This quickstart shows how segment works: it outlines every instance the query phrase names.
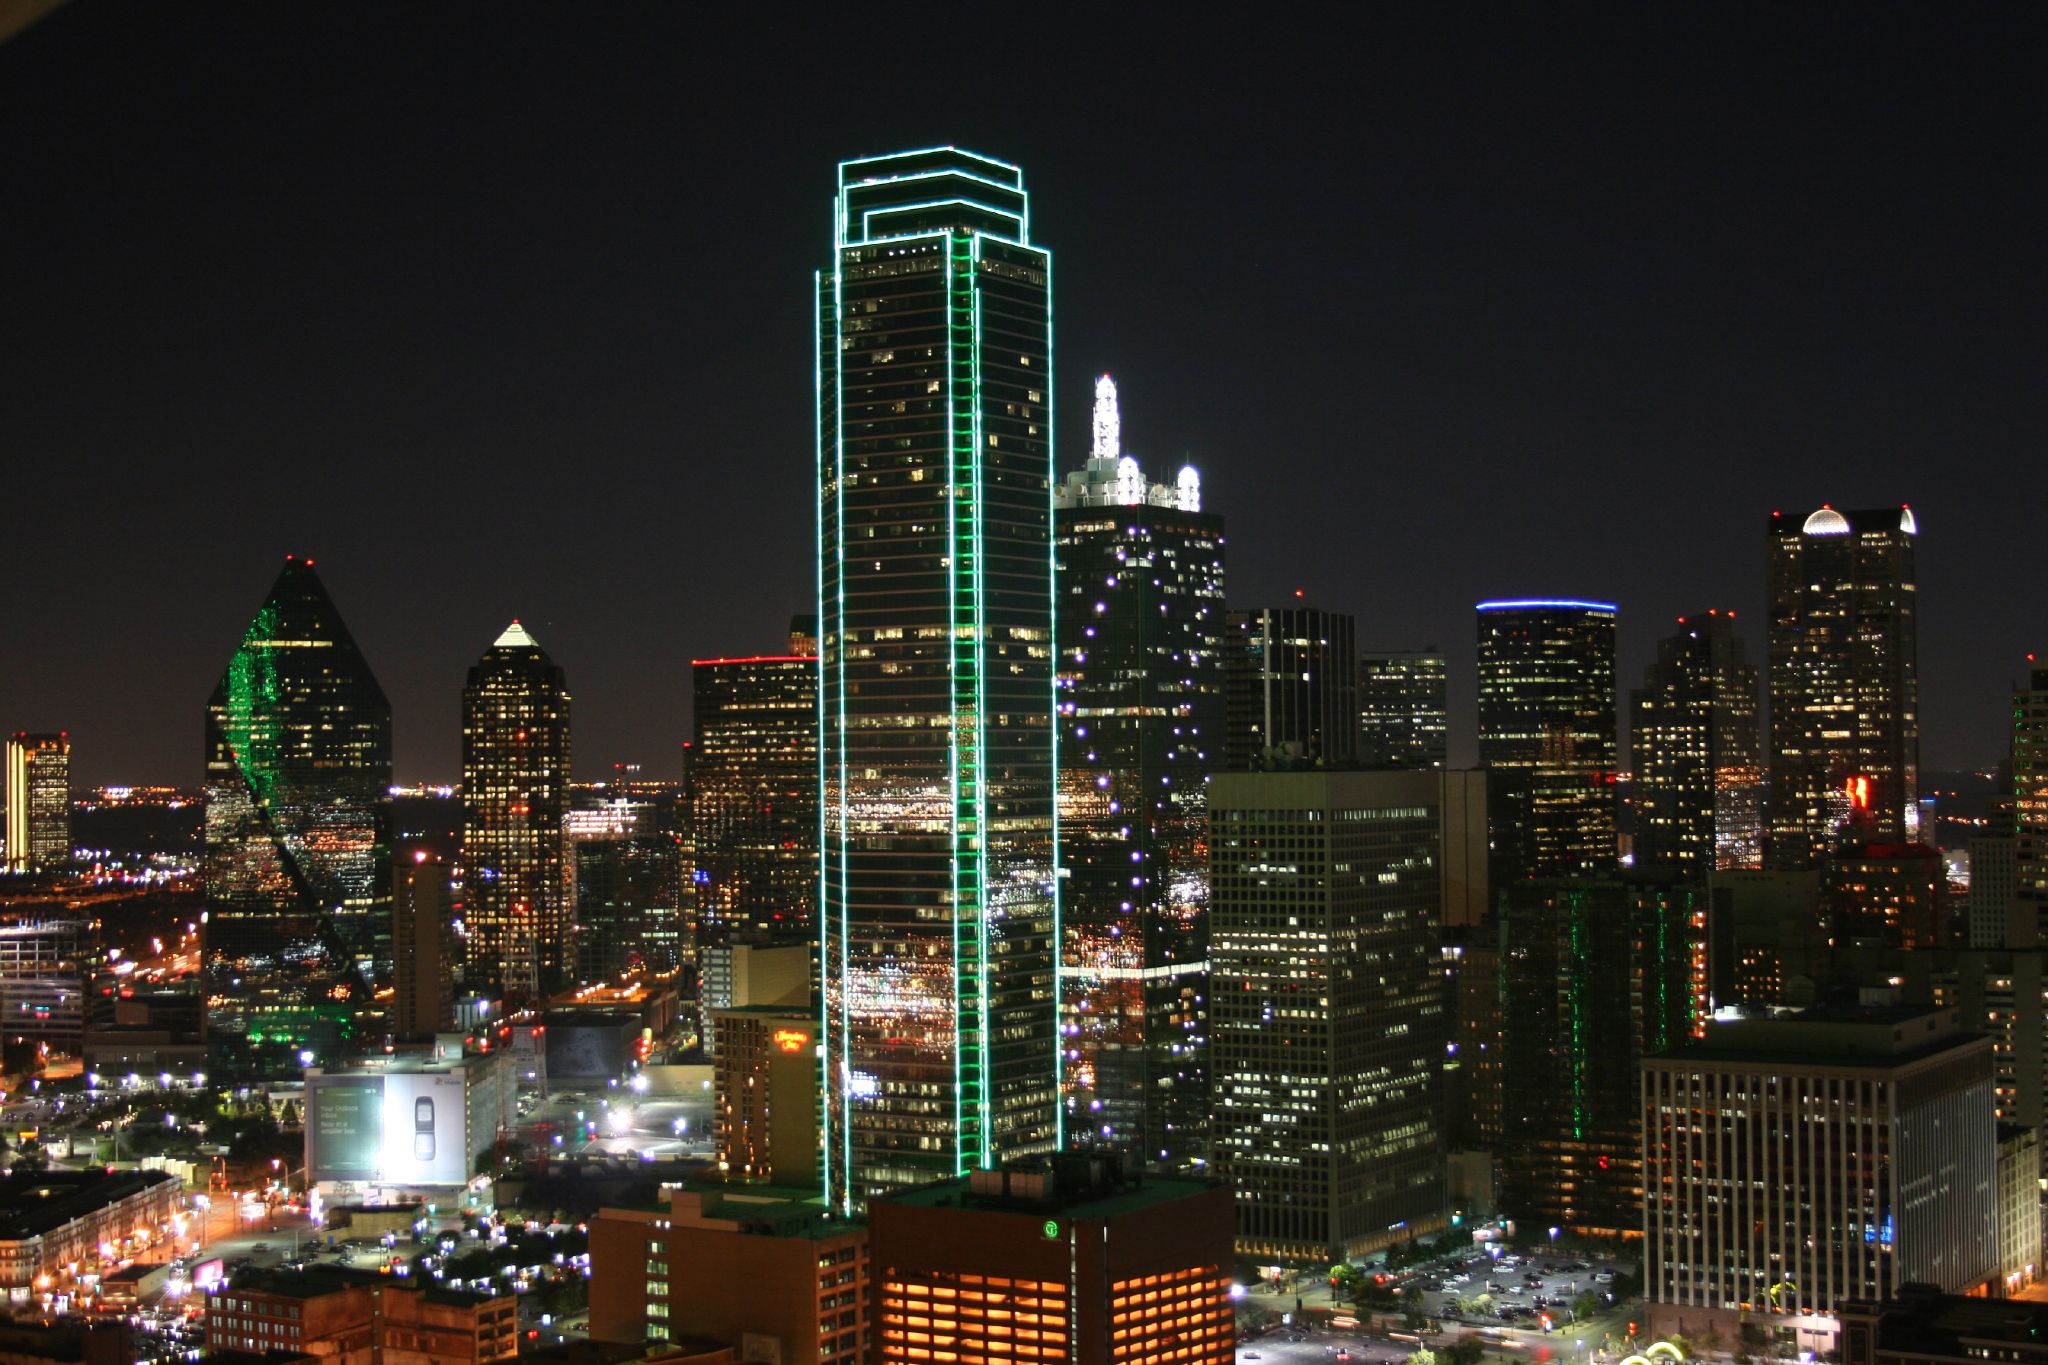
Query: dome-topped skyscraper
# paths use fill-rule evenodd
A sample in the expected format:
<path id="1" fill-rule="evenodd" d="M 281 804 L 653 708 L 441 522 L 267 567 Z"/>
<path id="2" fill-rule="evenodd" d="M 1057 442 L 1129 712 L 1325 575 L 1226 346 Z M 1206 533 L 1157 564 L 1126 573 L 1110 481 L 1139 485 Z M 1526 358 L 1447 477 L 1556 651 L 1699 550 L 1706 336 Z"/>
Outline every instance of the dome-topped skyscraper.
<path id="1" fill-rule="evenodd" d="M 1917 833 L 1918 741 L 1916 519 L 1908 506 L 1842 512 L 1825 505 L 1803 519 L 1772 514 L 1768 550 L 1770 783 L 1766 861 L 1776 867 L 1809 867 L 1828 850 L 1858 803 L 1867 799 L 1869 838 L 1896 843 Z M 1866 782 L 1852 802 L 1849 782 Z"/>
<path id="2" fill-rule="evenodd" d="M 566 859 L 565 814 L 569 805 L 571 700 L 564 672 L 516 618 L 470 670 L 463 698 L 462 860 L 465 871 L 465 899 L 461 926 L 466 991 L 529 1000 L 563 987 L 572 965 L 570 869 Z"/>

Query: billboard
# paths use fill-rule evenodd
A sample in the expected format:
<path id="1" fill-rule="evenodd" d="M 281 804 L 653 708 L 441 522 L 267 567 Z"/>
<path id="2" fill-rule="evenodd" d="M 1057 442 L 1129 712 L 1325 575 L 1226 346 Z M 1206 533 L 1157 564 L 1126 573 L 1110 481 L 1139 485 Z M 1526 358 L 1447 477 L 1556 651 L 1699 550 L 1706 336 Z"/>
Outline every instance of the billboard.
<path id="1" fill-rule="evenodd" d="M 384 1077 L 308 1076 L 305 1090 L 308 1172 L 314 1181 L 376 1179 L 385 1146 Z"/>
<path id="2" fill-rule="evenodd" d="M 370 1076 L 308 1075 L 306 1089 L 309 1176 L 315 1182 L 367 1182 L 400 1185 L 463 1185 L 474 1155 L 469 1149 L 465 1073 L 399 1073 Z"/>
<path id="3" fill-rule="evenodd" d="M 465 1077 L 461 1074 L 399 1073 L 384 1077 L 384 1115 L 381 1178 L 388 1183 L 407 1185 L 463 1185 L 474 1156 L 468 1144 Z"/>
<path id="4" fill-rule="evenodd" d="M 551 1015 L 546 1018 L 544 1038 L 547 1074 L 551 1081 L 601 1081 L 624 1076 L 633 1054 L 633 1041 L 639 1037 L 642 1027 L 636 1018 L 606 1015 L 583 1014 L 579 1015 Z"/>

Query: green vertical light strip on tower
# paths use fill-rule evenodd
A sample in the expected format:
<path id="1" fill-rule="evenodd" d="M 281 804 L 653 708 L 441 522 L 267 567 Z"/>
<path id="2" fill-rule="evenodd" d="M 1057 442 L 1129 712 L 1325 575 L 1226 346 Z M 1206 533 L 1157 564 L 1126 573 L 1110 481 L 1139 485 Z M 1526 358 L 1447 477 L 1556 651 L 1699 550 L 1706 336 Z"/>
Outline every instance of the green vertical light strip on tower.
<path id="1" fill-rule="evenodd" d="M 971 644 L 974 663 L 974 745 L 979 773 L 971 806 L 974 834 L 972 850 L 979 904 L 976 919 L 978 1044 L 980 1084 L 975 1098 L 980 1146 L 977 1163 L 985 1168 L 992 1165 L 993 1131 L 990 976 L 989 837 L 986 782 L 988 641 L 990 634 L 984 578 L 983 512 L 987 504 L 983 476 L 986 455 L 982 405 L 982 351 L 980 269 L 982 237 L 978 233 L 968 238 L 965 294 L 970 312 L 969 384 L 974 515 L 971 543 L 972 553 L 971 579 L 977 616 Z"/>
<path id="2" fill-rule="evenodd" d="M 1587 970 L 1587 934 L 1584 920 L 1587 908 L 1585 895 L 1574 889 L 1565 892 L 1569 918 L 1570 966 L 1566 973 L 1570 1036 L 1570 1091 L 1574 1140 L 1583 1141 L 1585 1136 L 1586 1042 L 1584 1035 L 1583 983 Z"/>
<path id="3" fill-rule="evenodd" d="M 958 328 L 955 323 L 954 261 L 948 238 L 945 256 L 946 359 L 945 369 L 947 464 L 947 647 L 949 794 L 954 838 L 950 858 L 952 904 L 950 908 L 951 948 L 954 973 L 952 1002 L 953 1047 L 953 1105 L 956 1140 L 953 1151 L 953 1174 L 963 1171 L 966 1096 L 971 1083 L 964 1057 L 965 1028 L 961 1011 L 963 955 L 962 913 L 968 901 L 962 874 L 962 851 L 959 844 L 959 817 L 964 798 L 960 714 L 961 673 L 961 520 L 958 368 L 955 352 Z"/>

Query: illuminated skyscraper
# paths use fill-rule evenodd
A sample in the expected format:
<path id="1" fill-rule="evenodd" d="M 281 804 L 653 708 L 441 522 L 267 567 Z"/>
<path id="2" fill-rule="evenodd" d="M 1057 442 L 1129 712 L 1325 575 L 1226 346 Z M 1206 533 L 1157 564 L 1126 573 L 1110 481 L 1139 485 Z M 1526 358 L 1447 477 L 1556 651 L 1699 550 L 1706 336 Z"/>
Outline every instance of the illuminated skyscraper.
<path id="1" fill-rule="evenodd" d="M 69 862 L 72 853 L 69 774 L 70 743 L 67 732 L 40 734 L 18 732 L 11 736 L 6 745 L 5 800 L 6 870 L 18 873 L 54 868 Z"/>
<path id="2" fill-rule="evenodd" d="M 1215 1174 L 1232 1187 L 1238 1212 L 1238 1251 L 1249 1258 L 1313 1261 L 1365 1253 L 1443 1225 L 1441 1074 L 1446 1042 L 1439 931 L 1445 781 L 1436 772 L 1287 772 L 1218 774 L 1211 782 L 1212 1144 Z"/>
<path id="3" fill-rule="evenodd" d="M 208 702 L 206 842 L 203 875 L 208 905 L 206 971 L 215 1027 L 234 1031 L 253 1010 L 314 1005 L 347 1012 L 390 957 L 391 905 L 389 818 L 391 714 L 388 702 L 308 560 L 288 556 L 283 570 L 246 632 Z"/>
<path id="4" fill-rule="evenodd" d="M 2029 655 L 2026 684 L 2014 691 L 2012 701 L 2013 722 L 2011 760 L 2014 800 L 2016 881 L 2015 896 L 2015 947 L 2048 941 L 2048 668 Z"/>
<path id="5" fill-rule="evenodd" d="M 1420 651 L 1375 651 L 1359 655 L 1357 681 L 1360 713 L 1359 762 L 1363 767 L 1407 770 L 1444 768 L 1447 750 L 1447 666 L 1444 654 L 1433 648 Z"/>
<path id="6" fill-rule="evenodd" d="M 1348 614 L 1300 606 L 1230 612 L 1225 647 L 1227 713 L 1226 764 L 1232 770 L 1270 769 L 1304 765 L 1347 766 L 1356 761 L 1359 725 L 1354 618 Z"/>
<path id="7" fill-rule="evenodd" d="M 789 654 L 693 661 L 693 691 L 696 738 L 692 759 L 692 825 L 696 843 L 698 938 L 700 946 L 724 942 L 815 938 L 818 883 L 818 693 L 814 635 L 793 631 Z"/>
<path id="8" fill-rule="evenodd" d="M 1890 508 L 1843 513 L 1825 506 L 1800 521 L 1772 513 L 1769 535 L 1770 796 L 1767 858 L 1773 866 L 1791 868 L 1817 864 L 1850 814 L 1849 781 L 1867 778 L 1871 838 L 1904 841 L 1917 834 L 1918 695 L 1917 662 L 1916 520 L 1910 509 Z"/>
<path id="9" fill-rule="evenodd" d="M 938 148 L 846 162 L 840 167 L 832 264 L 818 276 L 823 1015 L 826 1189 L 833 1206 L 848 1207 L 881 1190 L 945 1177 L 1058 1144 L 1051 490 L 1053 442 L 1050 255 L 1030 241 L 1028 200 L 1019 168 L 955 148 Z"/>
<path id="10" fill-rule="evenodd" d="M 1478 605 L 1479 761 L 1500 780 L 1488 786 L 1496 813 L 1495 848 L 1513 849 L 1504 877 L 1611 873 L 1618 859 L 1613 788 L 1617 756 L 1615 680 L 1615 605 L 1606 603 L 1542 599 L 1482 602 Z"/>
<path id="11" fill-rule="evenodd" d="M 1711 611 L 1679 619 L 1679 631 L 1659 643 L 1657 661 L 1646 670 L 1642 687 L 1633 691 L 1631 735 L 1632 798 L 1636 812 L 1635 867 L 1697 879 L 1711 871 L 1761 867 L 1763 774 L 1758 670 L 1745 659 L 1742 641 L 1734 633 L 1734 613 Z"/>
<path id="12" fill-rule="evenodd" d="M 470 670 L 463 696 L 463 863 L 465 870 L 465 991 L 531 999 L 561 989 L 573 964 L 571 896 L 573 868 L 566 858 L 565 814 L 570 804 L 570 699 L 564 672 L 515 619 Z"/>
<path id="13" fill-rule="evenodd" d="M 1124 1145 L 1145 1161 L 1177 1165 L 1201 1154 L 1207 1107 L 1206 1061 L 1207 909 L 1206 778 L 1222 761 L 1224 702 L 1221 651 L 1225 617 L 1223 518 L 1200 509 L 1200 478 L 1187 466 L 1172 484 L 1147 483 L 1135 459 L 1121 452 L 1114 382 L 1098 379 L 1094 446 L 1085 469 L 1070 474 L 1054 495 L 1059 604 L 1062 896 L 1065 1077 L 1070 1138 Z"/>

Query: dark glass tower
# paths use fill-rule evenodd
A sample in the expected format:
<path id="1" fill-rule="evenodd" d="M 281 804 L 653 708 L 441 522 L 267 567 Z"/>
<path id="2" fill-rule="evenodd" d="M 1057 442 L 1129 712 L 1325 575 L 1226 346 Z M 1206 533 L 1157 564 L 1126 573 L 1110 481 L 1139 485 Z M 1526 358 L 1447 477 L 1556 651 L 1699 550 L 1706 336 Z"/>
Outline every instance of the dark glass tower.
<path id="1" fill-rule="evenodd" d="M 1711 611 L 1679 619 L 1680 631 L 1659 643 L 1657 661 L 1646 670 L 1642 687 L 1633 691 L 1630 730 L 1635 867 L 1666 875 L 1702 880 L 1709 871 L 1761 867 L 1763 779 L 1758 670 L 1746 660 L 1742 641 L 1734 634 L 1734 613 Z"/>
<path id="2" fill-rule="evenodd" d="M 1542 599 L 1482 602 L 1477 606 L 1479 760 L 1500 783 L 1488 782 L 1497 851 L 1512 850 L 1500 870 L 1504 878 L 1608 873 L 1614 870 L 1618 856 L 1613 783 L 1617 754 L 1615 679 L 1615 605 L 1603 603 Z"/>
<path id="3" fill-rule="evenodd" d="M 1358 662 L 1358 691 L 1360 710 L 1359 762 L 1363 767 L 1407 770 L 1442 769 L 1447 755 L 1447 664 L 1444 654 L 1432 648 L 1420 651 L 1382 651 L 1362 653 Z"/>
<path id="4" fill-rule="evenodd" d="M 1229 614 L 1225 656 L 1227 710 L 1226 765 L 1234 771 L 1306 765 L 1346 766 L 1356 762 L 1359 718 L 1356 678 L 1355 621 L 1351 615 L 1306 607 L 1237 610 Z"/>
<path id="5" fill-rule="evenodd" d="M 693 706 L 697 734 L 692 763 L 692 825 L 696 843 L 698 938 L 700 946 L 735 941 L 809 940 L 815 936 L 818 883 L 818 658 L 793 648 L 801 641 L 793 634 L 791 654 L 693 661 Z"/>
<path id="6" fill-rule="evenodd" d="M 1059 818 L 1061 831 L 1065 1096 L 1069 1137 L 1127 1147 L 1147 1161 L 1177 1166 L 1204 1155 L 1207 1103 L 1207 775 L 1220 766 L 1223 729 L 1224 536 L 1221 516 L 1200 510 L 1200 479 L 1190 466 L 1171 485 L 1147 483 L 1135 459 L 1122 454 L 1114 382 L 1105 375 L 1097 381 L 1095 443 L 1085 469 L 1071 474 L 1054 495 L 1059 600 L 1060 716 Z"/>
<path id="7" fill-rule="evenodd" d="M 1817 864 L 1851 814 L 1850 780 L 1865 780 L 1870 837 L 1883 841 L 1905 841 L 1917 835 L 1918 698 L 1917 663 L 1916 519 L 1910 509 L 1890 508 L 1842 513 L 1825 506 L 1802 520 L 1772 514 L 1769 532 L 1770 802 L 1767 858 L 1775 867 L 1794 868 Z"/>
<path id="8" fill-rule="evenodd" d="M 368 984 L 390 957 L 391 893 L 388 799 L 391 776 L 391 714 L 388 702 L 315 572 L 312 561 L 289 557 L 269 596 L 257 612 L 209 700 L 206 719 L 207 799 L 203 877 L 207 896 L 206 973 L 212 1024 L 221 1031 L 238 1033 L 258 1011 L 315 1007 L 346 1011 L 367 997 Z"/>
<path id="9" fill-rule="evenodd" d="M 515 619 L 469 671 L 463 698 L 463 806 L 462 859 L 467 876 L 463 933 L 466 991 L 530 1000 L 562 988 L 573 965 L 571 899 L 573 868 L 566 860 L 565 814 L 570 804 L 570 700 L 564 672 Z"/>
<path id="10" fill-rule="evenodd" d="M 1502 1211 L 1535 1226 L 1616 1235 L 1641 1226 L 1642 1187 L 1640 1074 L 1643 1057 L 1683 1045 L 1698 1037 L 1706 1022 L 1706 888 L 1579 878 L 1520 882 L 1505 888 L 1496 920 L 1502 1035 L 1499 1167 Z"/>
<path id="11" fill-rule="evenodd" d="M 826 1192 L 834 1207 L 851 1207 L 875 1192 L 946 1176 L 1059 1144 L 1050 477 L 1053 445 L 1050 254 L 1030 241 L 1028 200 L 1019 168 L 955 148 L 937 148 L 842 163 L 835 209 L 833 261 L 818 277 L 822 953 Z"/>

